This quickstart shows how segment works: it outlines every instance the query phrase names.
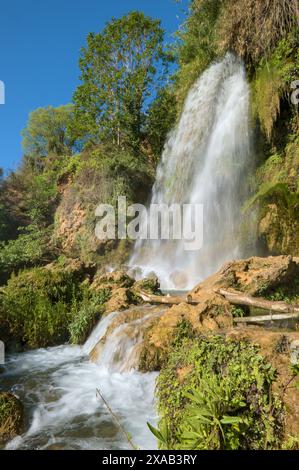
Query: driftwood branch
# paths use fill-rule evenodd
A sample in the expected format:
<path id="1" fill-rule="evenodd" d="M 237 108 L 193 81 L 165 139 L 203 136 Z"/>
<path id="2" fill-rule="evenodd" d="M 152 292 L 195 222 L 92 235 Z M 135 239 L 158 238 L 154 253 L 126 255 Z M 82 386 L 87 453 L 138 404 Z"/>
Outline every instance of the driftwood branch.
<path id="1" fill-rule="evenodd" d="M 154 304 L 161 304 L 176 305 L 180 304 L 184 302 L 196 305 L 199 304 L 199 301 L 193 300 L 190 295 L 186 297 L 180 296 L 161 296 L 147 293 L 147 292 L 142 291 L 138 291 L 138 295 L 143 299 L 143 301 Z"/>
<path id="2" fill-rule="evenodd" d="M 249 306 L 258 308 L 272 312 L 282 313 L 287 314 L 299 315 L 299 307 L 288 304 L 284 302 L 276 301 L 275 302 L 259 298 L 249 296 L 240 292 L 232 292 L 222 289 L 215 291 L 225 297 L 231 304 L 236 305 L 245 306 Z M 284 318 L 286 316 L 281 316 Z"/>
<path id="3" fill-rule="evenodd" d="M 276 321 L 289 320 L 299 318 L 299 308 L 295 306 L 282 302 L 277 301 L 275 302 L 271 301 L 261 298 L 252 297 L 244 294 L 240 292 L 232 292 L 221 289 L 216 292 L 226 298 L 230 303 L 234 305 L 254 307 L 260 309 L 269 311 L 271 313 L 269 315 L 265 315 L 233 318 L 234 323 L 261 323 L 267 321 Z M 271 312 L 276 312 L 274 314 Z"/>
<path id="4" fill-rule="evenodd" d="M 253 316 L 245 317 L 238 317 L 233 319 L 234 324 L 235 323 L 260 323 L 268 321 L 276 321 L 289 320 L 298 318 L 299 320 L 299 314 L 276 314 L 270 315 L 272 314 L 268 315 Z"/>
<path id="5" fill-rule="evenodd" d="M 227 301 L 234 305 L 254 307 L 270 312 L 270 315 L 265 315 L 233 318 L 235 323 L 259 323 L 267 321 L 278 321 L 299 318 L 299 307 L 288 304 L 284 302 L 275 301 L 270 301 L 262 298 L 252 297 L 241 292 L 237 291 L 228 291 L 223 289 L 215 290 L 215 292 L 226 298 Z M 163 296 L 155 295 L 142 291 L 138 291 L 138 295 L 146 302 L 153 304 L 160 304 L 177 305 L 185 302 L 194 305 L 198 305 L 201 301 L 193 299 L 190 294 L 185 297 L 181 296 Z"/>
<path id="6" fill-rule="evenodd" d="M 119 419 L 116 414 L 115 414 L 106 400 L 99 389 L 96 389 L 97 396 L 101 398 L 107 409 L 117 425 L 126 439 L 130 446 L 133 450 L 136 450 L 136 448 L 130 436 L 123 427 Z"/>

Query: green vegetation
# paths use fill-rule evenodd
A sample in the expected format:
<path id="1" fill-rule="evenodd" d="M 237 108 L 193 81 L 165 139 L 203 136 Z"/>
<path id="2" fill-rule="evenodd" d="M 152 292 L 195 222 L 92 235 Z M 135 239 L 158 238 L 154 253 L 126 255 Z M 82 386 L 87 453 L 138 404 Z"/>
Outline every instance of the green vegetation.
<path id="1" fill-rule="evenodd" d="M 113 290 L 128 289 L 126 302 L 137 303 L 137 287 L 155 293 L 160 291 L 155 278 L 134 283 L 126 274 L 120 277 L 94 275 L 97 270 L 102 273 L 106 265 L 116 266 L 126 262 L 131 244 L 125 240 L 98 241 L 95 237 L 95 208 L 100 202 L 115 205 L 119 196 L 126 196 L 129 203 L 147 201 L 167 136 L 179 117 L 184 100 L 193 84 L 206 68 L 230 50 L 244 60 L 252 98 L 252 126 L 255 130 L 256 173 L 250 184 L 253 193 L 244 207 L 244 234 L 255 247 L 255 230 L 264 254 L 288 254 L 299 256 L 299 131 L 298 108 L 290 102 L 291 83 L 299 78 L 298 2 L 294 0 L 190 0 L 187 18 L 177 33 L 175 45 L 168 50 L 160 21 L 147 17 L 142 12 L 132 12 L 118 19 L 113 18 L 102 31 L 89 34 L 79 57 L 80 84 L 74 93 L 72 103 L 56 108 L 50 106 L 33 111 L 23 132 L 23 157 L 19 168 L 4 177 L 0 171 L 0 337 L 12 351 L 58 345 L 67 342 L 82 344 L 104 312 Z M 182 321 L 172 342 L 168 358 L 154 348 L 141 353 L 140 370 L 161 370 L 157 385 L 158 406 L 160 415 L 159 430 L 148 425 L 165 449 L 298 449 L 298 439 L 292 435 L 282 444 L 283 405 L 273 391 L 277 373 L 261 355 L 258 347 L 244 341 L 227 339 L 223 336 L 198 336 L 188 321 Z M 261 284 L 259 294 L 275 301 L 298 302 L 298 284 L 296 280 L 288 286 L 270 291 L 267 283 Z M 10 421 L 12 402 L 0 393 L 0 434 L 13 435 L 3 429 Z M 89 273 L 68 269 L 69 260 L 91 266 Z M 274 354 L 286 354 L 288 345 L 282 337 L 275 347 Z M 232 307 L 233 317 L 245 316 L 246 308 Z M 256 226 L 246 227 L 254 219 L 246 217 L 247 211 L 255 212 Z M 98 279 L 98 291 L 91 289 L 91 282 Z"/>
<path id="2" fill-rule="evenodd" d="M 67 105 L 56 108 L 50 106 L 46 108 L 38 108 L 29 115 L 28 125 L 23 131 L 23 149 L 25 155 L 34 159 L 34 164 L 42 166 L 44 157 L 50 156 L 51 154 L 58 155 L 66 155 L 71 154 L 74 143 L 68 133 L 68 128 L 71 124 L 73 112 L 73 105 Z"/>
<path id="3" fill-rule="evenodd" d="M 281 435 L 283 410 L 281 402 L 271 391 L 276 376 L 275 371 L 259 353 L 258 347 L 245 342 L 225 339 L 221 336 L 214 336 L 190 338 L 186 331 L 186 325 L 180 325 L 177 331 L 177 335 L 166 366 L 161 372 L 157 384 L 158 406 L 162 422 L 161 433 L 167 441 L 169 449 L 268 449 L 279 448 Z M 165 448 L 165 441 L 161 446 Z"/>
<path id="4" fill-rule="evenodd" d="M 71 322 L 68 328 L 70 335 L 70 341 L 74 344 L 83 344 L 87 339 L 94 327 L 100 319 L 105 310 L 104 305 L 110 298 L 110 289 L 103 289 L 95 294 L 87 296 L 81 303 L 79 307 L 75 304 L 73 307 L 73 314 Z"/>
<path id="5" fill-rule="evenodd" d="M 84 336 L 94 324 L 96 317 L 91 315 L 86 309 L 87 296 L 92 297 L 88 292 L 87 287 L 77 273 L 66 270 L 45 268 L 35 268 L 21 272 L 16 276 L 12 276 L 5 287 L 0 291 L 0 315 L 2 338 L 8 346 L 20 349 L 25 348 L 35 348 L 51 346 L 67 342 L 71 335 L 72 341 L 84 341 Z M 97 299 L 98 305 L 102 305 L 106 298 L 106 294 L 98 294 Z"/>
<path id="6" fill-rule="evenodd" d="M 139 151 L 143 136 L 143 127 L 145 123 L 147 101 L 163 82 L 165 71 L 165 67 L 169 58 L 163 50 L 163 31 L 160 25 L 160 21 L 145 17 L 141 12 L 132 12 L 119 19 L 112 19 L 100 34 L 88 34 L 87 47 L 82 49 L 80 61 L 81 77 L 82 83 L 74 94 L 75 114 L 74 133 L 78 132 L 79 137 L 92 136 L 91 141 L 95 143 L 106 141 L 111 142 L 119 148 L 128 147 L 134 152 Z"/>
<path id="7" fill-rule="evenodd" d="M 190 13 L 181 30 L 177 33 L 178 41 L 175 52 L 178 57 L 179 69 L 176 75 L 175 80 L 176 95 L 178 99 L 179 109 L 181 109 L 184 100 L 190 88 L 199 76 L 217 56 L 218 44 L 217 46 L 218 32 L 216 26 L 218 18 L 221 17 L 222 6 L 220 0 L 192 0 L 190 3 Z"/>

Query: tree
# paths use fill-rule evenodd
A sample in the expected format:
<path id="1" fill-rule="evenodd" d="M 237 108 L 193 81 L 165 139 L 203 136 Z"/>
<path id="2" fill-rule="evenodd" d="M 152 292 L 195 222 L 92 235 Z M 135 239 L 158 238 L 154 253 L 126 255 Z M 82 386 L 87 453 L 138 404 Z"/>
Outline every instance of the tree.
<path id="1" fill-rule="evenodd" d="M 166 140 L 168 134 L 174 125 L 176 120 L 176 98 L 172 90 L 169 87 L 159 90 L 157 97 L 151 104 L 148 113 L 146 125 L 146 131 L 147 137 L 156 161 L 159 159 L 163 150 Z"/>
<path id="2" fill-rule="evenodd" d="M 39 108 L 30 113 L 27 127 L 22 131 L 23 140 L 22 145 L 26 156 L 41 157 L 45 157 L 50 154 L 63 155 L 71 154 L 74 143 L 67 130 L 73 115 L 73 105 L 65 105 L 57 108 L 51 106 L 44 108 Z"/>
<path id="3" fill-rule="evenodd" d="M 75 108 L 75 125 L 73 129 L 80 137 L 87 136 L 89 140 L 97 142 L 102 141 L 112 142 L 119 147 L 128 146 L 137 150 L 142 139 L 142 134 L 147 108 L 158 90 L 164 82 L 169 56 L 163 51 L 163 38 L 164 34 L 159 21 L 146 17 L 141 12 L 132 12 L 120 19 L 113 19 L 99 34 L 89 33 L 87 40 L 87 47 L 82 49 L 80 64 L 82 84 L 77 89 L 74 96 Z"/>

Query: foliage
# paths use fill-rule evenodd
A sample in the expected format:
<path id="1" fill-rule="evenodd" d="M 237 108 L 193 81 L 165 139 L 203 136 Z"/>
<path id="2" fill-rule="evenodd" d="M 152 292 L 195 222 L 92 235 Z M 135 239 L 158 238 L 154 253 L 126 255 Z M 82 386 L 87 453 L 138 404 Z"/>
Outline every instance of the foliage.
<path id="1" fill-rule="evenodd" d="M 142 129 L 144 124 L 147 108 L 157 89 L 161 86 L 168 57 L 163 50 L 163 31 L 158 20 L 154 20 L 139 12 L 132 12 L 119 19 L 112 19 L 100 34 L 90 33 L 87 38 L 87 47 L 82 49 L 80 61 L 81 77 L 82 83 L 76 91 L 74 97 L 76 121 L 73 127 L 73 132 L 95 142 L 103 141 L 112 142 L 119 147 L 127 146 L 134 150 L 138 149 L 142 138 Z"/>
<path id="2" fill-rule="evenodd" d="M 245 59 L 248 64 L 257 64 L 262 57 L 269 57 L 279 41 L 287 36 L 292 29 L 297 26 L 298 14 L 298 9 L 297 0 L 256 0 L 223 0 L 224 7 L 223 12 L 218 25 L 220 42 L 220 46 L 222 50 L 232 50 Z"/>
<path id="3" fill-rule="evenodd" d="M 24 267 L 28 267 L 41 264 L 44 261 L 49 257 L 49 230 L 39 230 L 36 226 L 32 225 L 24 229 L 17 239 L 6 242 L 0 242 L 0 266 L 2 273 L 10 273 L 14 270 Z"/>
<path id="4" fill-rule="evenodd" d="M 177 33 L 178 41 L 175 52 L 178 57 L 179 69 L 176 75 L 176 92 L 179 104 L 179 109 L 181 109 L 184 100 L 190 88 L 199 76 L 217 56 L 218 45 L 217 44 L 217 31 L 216 26 L 218 18 L 221 16 L 222 4 L 219 0 L 192 0 L 188 17 L 182 29 Z"/>
<path id="5" fill-rule="evenodd" d="M 12 271 L 27 267 L 39 265 L 53 258 L 53 247 L 50 241 L 55 212 L 58 202 L 57 174 L 56 169 L 50 168 L 44 168 L 43 172 L 38 172 L 33 168 L 30 167 L 28 161 L 24 161 L 22 166 L 18 171 L 16 175 L 11 174 L 5 182 L 3 190 L 5 190 L 4 201 L 6 209 L 6 216 L 12 225 L 10 239 L 0 242 L 0 263 L 2 274 L 9 275 Z"/>
<path id="6" fill-rule="evenodd" d="M 51 154 L 62 155 L 67 155 L 71 154 L 74 143 L 68 134 L 67 129 L 72 119 L 73 109 L 72 105 L 67 105 L 56 108 L 50 106 L 46 108 L 39 108 L 30 113 L 27 127 L 22 131 L 23 139 L 22 143 L 25 155 L 34 157 L 35 165 L 39 166 L 43 166 L 43 158 Z"/>
<path id="7" fill-rule="evenodd" d="M 69 326 L 70 338 L 70 342 L 76 344 L 83 344 L 86 340 L 94 327 L 99 320 L 104 312 L 104 304 L 109 300 L 110 296 L 110 289 L 101 289 L 97 294 L 87 295 L 81 303 L 79 309 L 76 304 L 73 307 L 74 312 L 72 318 L 72 320 Z"/>
<path id="8" fill-rule="evenodd" d="M 253 82 L 253 96 L 254 110 L 260 121 L 267 138 L 270 141 L 272 137 L 274 126 L 280 114 L 281 108 L 281 101 L 290 94 L 292 80 L 293 81 L 297 79 L 299 71 L 299 56 L 298 49 L 299 45 L 298 32 L 293 31 L 279 41 L 271 54 L 268 58 L 263 57 L 257 65 L 255 69 L 255 74 Z"/>
<path id="9" fill-rule="evenodd" d="M 226 339 L 220 336 L 201 337 L 190 339 L 181 332 L 179 327 L 177 334 L 180 338 L 170 353 L 167 365 L 161 372 L 157 382 L 158 407 L 161 418 L 165 421 L 170 437 L 170 449 L 259 449 L 279 447 L 282 406 L 277 397 L 273 395 L 271 387 L 275 379 L 275 370 L 258 353 L 258 348 L 252 344 Z M 178 370 L 184 375 L 178 375 Z"/>
<path id="10" fill-rule="evenodd" d="M 244 309 L 240 307 L 234 306 L 232 306 L 231 310 L 231 314 L 236 318 L 240 317 L 244 317 L 245 315 Z"/>
<path id="11" fill-rule="evenodd" d="M 174 125 L 176 120 L 176 99 L 173 91 L 169 88 L 164 88 L 159 91 L 156 99 L 152 103 L 149 108 L 145 132 L 156 162 L 159 160 L 165 144 L 168 133 L 170 132 Z"/>
<path id="12" fill-rule="evenodd" d="M 21 347 L 34 348 L 51 346 L 65 342 L 69 339 L 68 326 L 72 318 L 72 305 L 77 304 L 82 300 L 84 291 L 79 281 L 73 273 L 66 270 L 58 270 L 54 271 L 46 268 L 36 268 L 23 271 L 17 276 L 12 276 L 6 286 L 2 288 L 0 295 L 0 322 L 7 334 L 7 345 L 13 343 Z"/>

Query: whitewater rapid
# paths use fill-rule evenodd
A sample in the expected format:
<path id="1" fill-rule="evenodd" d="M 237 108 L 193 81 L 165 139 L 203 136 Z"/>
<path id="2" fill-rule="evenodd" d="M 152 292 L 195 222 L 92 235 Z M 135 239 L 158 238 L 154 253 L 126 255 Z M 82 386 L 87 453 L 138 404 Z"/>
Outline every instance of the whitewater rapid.
<path id="1" fill-rule="evenodd" d="M 106 450 L 130 448 L 119 429 L 115 424 L 103 403 L 96 395 L 96 389 L 98 388 L 120 420 L 125 430 L 130 434 L 135 445 L 142 449 L 155 449 L 157 444 L 154 437 L 147 428 L 147 421 L 155 424 L 157 419 L 154 403 L 155 373 L 142 374 L 132 369 L 126 372 L 120 372 L 109 362 L 111 355 L 103 353 L 103 360 L 99 360 L 97 364 L 90 362 L 88 355 L 96 343 L 104 337 L 107 329 L 117 314 L 113 313 L 101 320 L 83 347 L 69 345 L 31 351 L 10 356 L 6 363 L 4 372 L 1 376 L 1 387 L 16 394 L 24 402 L 28 429 L 24 435 L 15 438 L 6 445 L 6 449 L 102 449 Z M 111 345 L 107 339 L 107 348 L 111 350 Z"/>

